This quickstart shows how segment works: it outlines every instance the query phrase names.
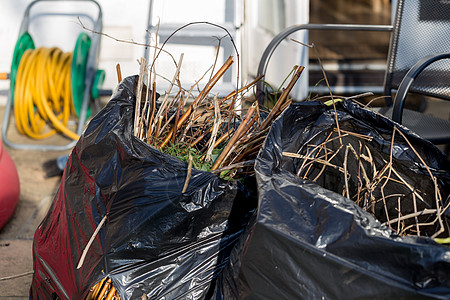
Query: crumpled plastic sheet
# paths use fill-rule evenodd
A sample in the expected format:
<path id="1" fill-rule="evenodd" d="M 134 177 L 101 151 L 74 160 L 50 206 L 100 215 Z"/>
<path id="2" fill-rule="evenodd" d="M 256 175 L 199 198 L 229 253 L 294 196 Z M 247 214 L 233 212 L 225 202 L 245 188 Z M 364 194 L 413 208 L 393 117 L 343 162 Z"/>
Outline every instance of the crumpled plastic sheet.
<path id="1" fill-rule="evenodd" d="M 210 173 L 193 169 L 187 191 L 182 193 L 187 173 L 187 164 L 153 148 L 132 136 L 135 99 L 133 88 L 136 77 L 128 77 L 119 85 L 108 104 L 90 122 L 68 159 L 59 189 L 46 216 L 35 233 L 33 245 L 34 272 L 30 294 L 33 299 L 52 299 L 55 295 L 62 299 L 84 299 L 90 287 L 106 276 L 111 278 L 122 299 L 140 299 L 144 293 L 151 299 L 207 299 L 213 291 L 217 276 L 228 263 L 229 253 L 244 230 L 248 220 L 256 206 L 256 196 L 239 181 L 225 181 Z M 89 240 L 106 214 L 106 220 L 96 236 L 80 269 L 76 267 Z M 253 186 L 250 181 L 246 186 Z"/>
<path id="2" fill-rule="evenodd" d="M 255 165 L 259 201 L 258 208 L 246 230 L 230 255 L 230 265 L 220 274 L 214 297 L 220 299 L 450 299 L 450 251 L 448 246 L 435 244 L 430 238 L 400 237 L 350 200 L 311 181 L 303 180 L 296 176 L 295 167 L 290 160 L 282 156 L 282 151 L 294 152 L 336 124 L 334 109 L 317 101 L 292 104 L 273 124 Z M 393 122 L 348 100 L 337 105 L 337 116 L 341 125 L 349 124 L 358 128 L 359 133 L 372 136 L 380 151 L 389 153 Z M 450 182 L 450 160 L 432 144 L 397 124 L 416 148 L 421 150 L 428 165 L 442 186 L 443 199 L 448 201 Z M 417 174 L 425 172 L 418 162 L 412 162 L 413 152 L 407 145 L 397 144 L 392 154 Z"/>

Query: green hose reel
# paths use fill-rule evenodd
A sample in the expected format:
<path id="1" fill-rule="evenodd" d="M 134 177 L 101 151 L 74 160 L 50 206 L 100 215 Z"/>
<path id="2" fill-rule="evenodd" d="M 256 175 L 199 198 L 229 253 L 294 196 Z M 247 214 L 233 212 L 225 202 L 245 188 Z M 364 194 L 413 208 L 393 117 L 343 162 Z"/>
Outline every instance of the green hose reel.
<path id="1" fill-rule="evenodd" d="M 26 50 L 30 49 L 34 50 L 35 48 L 34 42 L 32 38 L 29 33 L 26 32 L 20 36 L 15 46 L 13 56 L 11 67 L 10 78 L 10 87 L 12 98 L 13 101 L 14 99 L 14 91 L 17 73 L 18 67 L 19 69 L 19 64 L 22 57 Z"/>
<path id="2" fill-rule="evenodd" d="M 72 97 L 77 117 L 80 116 L 85 90 L 86 71 L 87 67 L 89 53 L 91 46 L 91 39 L 88 34 L 81 32 L 78 36 L 73 53 L 71 68 L 71 79 Z M 10 79 L 10 86 L 12 101 L 14 101 L 14 91 L 17 73 L 22 56 L 28 49 L 35 50 L 35 45 L 31 36 L 27 31 L 21 35 L 16 43 L 11 66 Z M 90 95 L 93 100 L 99 98 L 99 91 L 105 79 L 105 72 L 102 70 L 96 70 L 95 76 Z M 91 113 L 89 105 L 86 112 L 87 119 Z"/>

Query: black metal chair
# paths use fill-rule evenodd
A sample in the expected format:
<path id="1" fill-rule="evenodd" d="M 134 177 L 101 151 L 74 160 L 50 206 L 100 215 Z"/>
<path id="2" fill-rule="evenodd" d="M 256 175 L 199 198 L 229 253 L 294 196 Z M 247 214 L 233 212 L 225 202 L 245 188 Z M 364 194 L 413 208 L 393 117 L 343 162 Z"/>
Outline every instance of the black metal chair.
<path id="1" fill-rule="evenodd" d="M 450 120 L 442 119 L 404 108 L 407 94 L 411 92 L 446 100 L 450 100 L 450 2 L 442 0 L 398 0 L 395 19 L 393 26 L 385 25 L 324 24 L 312 24 L 296 25 L 286 29 L 278 34 L 265 49 L 258 68 L 258 76 L 265 74 L 269 60 L 278 45 L 291 34 L 300 30 L 349 30 L 372 31 L 392 31 L 384 85 L 385 96 L 393 96 L 391 91 L 396 90 L 395 97 L 393 103 L 390 97 L 386 98 L 387 107 L 379 108 L 378 111 L 397 122 L 407 127 L 422 137 L 436 144 L 443 144 L 450 143 Z M 264 84 L 262 82 L 257 85 L 257 92 L 258 100 L 262 101 Z"/>

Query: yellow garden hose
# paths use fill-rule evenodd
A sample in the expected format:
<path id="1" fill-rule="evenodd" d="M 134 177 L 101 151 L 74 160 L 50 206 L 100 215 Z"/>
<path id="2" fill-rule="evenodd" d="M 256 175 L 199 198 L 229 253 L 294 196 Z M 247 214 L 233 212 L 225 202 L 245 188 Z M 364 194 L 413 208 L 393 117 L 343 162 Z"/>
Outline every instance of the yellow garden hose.
<path id="1" fill-rule="evenodd" d="M 35 50 L 30 49 L 25 51 L 20 61 L 17 73 L 14 96 L 14 112 L 18 131 L 23 134 L 35 139 L 41 139 L 46 138 L 58 132 L 62 133 L 72 139 L 76 140 L 80 137 L 71 130 L 66 127 L 71 113 L 75 112 L 72 98 L 71 83 L 71 71 L 72 53 L 65 53 L 56 47 L 50 48 L 41 47 Z M 46 124 L 50 124 L 53 128 L 44 132 Z"/>

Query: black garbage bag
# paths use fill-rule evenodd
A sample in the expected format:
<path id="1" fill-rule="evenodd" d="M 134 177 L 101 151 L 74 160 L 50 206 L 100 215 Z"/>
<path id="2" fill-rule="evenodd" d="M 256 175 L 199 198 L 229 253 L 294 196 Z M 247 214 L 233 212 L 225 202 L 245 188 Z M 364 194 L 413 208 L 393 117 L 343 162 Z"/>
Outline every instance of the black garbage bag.
<path id="1" fill-rule="evenodd" d="M 161 153 L 132 135 L 135 97 L 133 90 L 136 77 L 128 77 L 120 84 L 108 104 L 92 120 L 74 148 L 67 162 L 60 186 L 47 215 L 35 233 L 33 247 L 34 274 L 30 293 L 33 299 L 84 299 L 92 286 L 103 278 L 109 277 L 122 299 L 140 299 L 144 293 L 150 299 L 206 299 L 214 290 L 215 279 L 228 262 L 229 253 L 238 239 L 257 204 L 257 199 L 241 182 L 223 180 L 212 174 L 193 169 L 187 191 L 182 193 L 187 173 L 187 164 L 166 154 Z M 94 239 L 80 268 L 77 268 L 83 251 L 93 235 Z"/>
<path id="2" fill-rule="evenodd" d="M 333 108 L 320 102 L 313 101 L 293 104 L 274 122 L 263 147 L 258 156 L 255 166 L 259 198 L 258 210 L 230 256 L 230 264 L 220 276 L 215 296 L 221 299 L 416 299 L 427 298 L 450 299 L 450 247 L 435 243 L 432 239 L 413 236 L 400 236 L 346 197 L 313 181 L 299 178 L 297 174 L 298 164 L 291 158 L 283 156 L 283 152 L 295 152 L 314 140 L 318 143 L 327 137 L 331 127 L 336 126 L 336 115 Z M 404 168 L 420 177 L 427 172 L 414 158 L 413 150 L 405 143 L 396 143 L 391 149 L 390 144 L 394 122 L 349 101 L 337 104 L 337 117 L 342 130 L 352 127 L 362 134 L 373 137 L 373 143 L 380 153 L 387 153 L 393 148 L 393 155 Z M 400 126 L 401 130 L 421 153 L 440 185 L 443 198 L 448 203 L 448 192 L 450 185 L 450 166 L 448 158 L 433 145 Z M 448 221 L 449 212 L 445 212 L 444 222 Z"/>

